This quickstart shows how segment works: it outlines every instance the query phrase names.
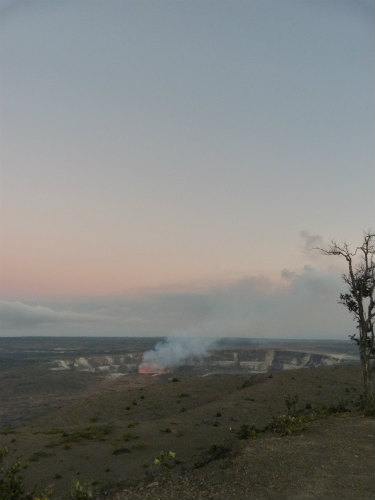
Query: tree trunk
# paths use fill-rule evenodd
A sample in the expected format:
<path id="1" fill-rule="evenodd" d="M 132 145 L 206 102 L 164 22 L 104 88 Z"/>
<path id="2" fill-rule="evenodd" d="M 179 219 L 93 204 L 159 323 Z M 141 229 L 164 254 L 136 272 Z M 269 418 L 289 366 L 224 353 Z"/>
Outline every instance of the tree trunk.
<path id="1" fill-rule="evenodd" d="M 372 363 L 372 360 L 366 351 L 366 348 L 362 348 L 360 354 L 362 369 L 364 384 L 365 409 L 367 414 L 373 414 L 375 410 L 375 375 Z"/>

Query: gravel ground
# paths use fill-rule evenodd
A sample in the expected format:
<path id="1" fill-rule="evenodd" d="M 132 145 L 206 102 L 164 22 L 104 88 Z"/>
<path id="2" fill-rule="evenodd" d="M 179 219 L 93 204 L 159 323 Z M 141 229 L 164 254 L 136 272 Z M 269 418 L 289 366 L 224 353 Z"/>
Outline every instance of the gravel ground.
<path id="1" fill-rule="evenodd" d="M 203 499 L 226 500 L 370 500 L 375 498 L 374 464 L 375 432 L 375 420 L 355 414 L 346 413 L 311 422 L 302 434 L 282 437 L 270 434 L 262 434 L 247 441 L 243 449 L 236 455 L 212 462 L 203 467 L 189 471 L 181 471 L 173 470 L 160 473 L 133 488 L 125 488 L 107 497 L 113 500 L 199 500 Z"/>

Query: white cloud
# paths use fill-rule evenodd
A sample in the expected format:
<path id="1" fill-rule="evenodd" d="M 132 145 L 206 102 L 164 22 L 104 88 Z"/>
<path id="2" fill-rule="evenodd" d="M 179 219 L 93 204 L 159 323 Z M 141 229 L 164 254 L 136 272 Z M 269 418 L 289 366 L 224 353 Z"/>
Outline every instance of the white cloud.
<path id="1" fill-rule="evenodd" d="M 57 323 L 76 322 L 90 322 L 105 318 L 87 313 L 66 311 L 59 311 L 40 305 L 33 306 L 17 301 L 0 301 L 0 324 L 3 331 L 10 329 L 27 329 L 46 324 L 51 326 Z"/>

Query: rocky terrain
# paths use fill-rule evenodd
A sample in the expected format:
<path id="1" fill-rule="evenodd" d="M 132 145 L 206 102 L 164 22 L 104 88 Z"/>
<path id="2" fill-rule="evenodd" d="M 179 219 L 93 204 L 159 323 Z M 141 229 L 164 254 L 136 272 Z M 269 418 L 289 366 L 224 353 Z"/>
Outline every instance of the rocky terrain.
<path id="1" fill-rule="evenodd" d="M 261 373 L 269 371 L 278 371 L 310 367 L 327 366 L 357 362 L 358 356 L 342 353 L 332 354 L 313 352 L 298 351 L 286 349 L 275 349 L 260 348 L 249 351 L 225 350 L 218 350 L 209 356 L 201 359 L 192 357 L 184 362 L 178 369 L 193 372 L 197 374 L 220 373 Z M 49 362 L 49 369 L 53 371 L 69 370 L 102 374 L 112 377 L 137 373 L 142 357 L 142 353 L 128 353 L 119 355 L 66 357 L 62 359 L 56 358 Z M 167 367 L 166 371 L 173 372 L 176 368 L 171 369 Z"/>

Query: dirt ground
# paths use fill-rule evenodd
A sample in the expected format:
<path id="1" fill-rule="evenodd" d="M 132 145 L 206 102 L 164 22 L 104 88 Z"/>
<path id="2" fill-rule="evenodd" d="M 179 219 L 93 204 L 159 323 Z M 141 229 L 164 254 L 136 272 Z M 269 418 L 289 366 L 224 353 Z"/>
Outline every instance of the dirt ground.
<path id="1" fill-rule="evenodd" d="M 164 472 L 147 484 L 142 484 L 137 487 L 124 489 L 110 497 L 114 500 L 136 500 L 140 499 L 165 500 L 196 500 L 201 499 L 224 500 L 346 500 L 369 500 L 375 498 L 375 478 L 374 469 L 375 447 L 375 423 L 374 419 L 346 413 L 310 423 L 307 429 L 299 435 L 285 436 L 262 435 L 252 439 L 237 456 L 210 463 L 206 467 L 183 473 Z"/>
<path id="2" fill-rule="evenodd" d="M 375 498 L 374 463 L 375 419 L 361 416 L 357 405 L 362 386 L 360 367 L 347 365 L 304 369 L 254 375 L 219 375 L 199 377 L 178 373 L 157 377 L 137 375 L 127 376 L 114 380 L 100 378 L 89 384 L 64 372 L 46 373 L 30 377 L 26 392 L 23 384 L 14 397 L 3 398 L 6 404 L 0 409 L 8 421 L 19 422 L 17 427 L 0 429 L 0 447 L 7 447 L 9 463 L 21 456 L 26 488 L 53 486 L 52 500 L 69 500 L 72 485 L 77 479 L 97 493 L 95 498 L 110 500 L 200 500 L 308 500 L 370 500 Z M 286 401 L 296 399 L 295 414 L 308 416 L 317 411 L 320 418 L 311 420 L 301 432 L 288 436 L 282 436 L 265 429 L 270 421 L 286 412 Z M 174 452 L 173 469 L 153 462 L 164 452 Z M 239 432 L 244 425 L 258 430 L 246 439 L 240 439 Z M 38 412 L 23 410 L 26 403 L 32 408 L 37 403 Z"/>

